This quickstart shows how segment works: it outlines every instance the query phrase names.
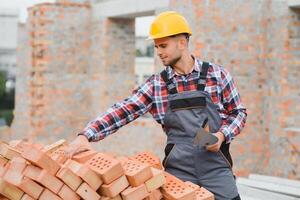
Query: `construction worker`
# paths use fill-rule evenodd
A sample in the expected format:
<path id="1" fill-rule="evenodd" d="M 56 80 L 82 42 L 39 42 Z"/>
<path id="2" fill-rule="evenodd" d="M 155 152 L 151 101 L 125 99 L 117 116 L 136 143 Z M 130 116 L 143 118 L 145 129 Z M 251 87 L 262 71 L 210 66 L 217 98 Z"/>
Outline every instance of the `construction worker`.
<path id="1" fill-rule="evenodd" d="M 189 38 L 192 32 L 185 18 L 177 12 L 169 11 L 162 13 L 155 18 L 150 29 L 150 37 L 154 42 L 157 54 L 166 68 L 160 73 L 152 75 L 146 82 L 137 89 L 133 91 L 132 95 L 121 102 L 115 104 L 103 114 L 90 122 L 66 150 L 70 156 L 90 148 L 89 142 L 100 140 L 147 112 L 150 112 L 155 120 L 162 125 L 163 129 L 167 135 L 167 144 L 165 150 L 166 156 L 163 162 L 166 171 L 185 181 L 190 181 L 204 187 L 213 193 L 216 199 L 240 199 L 232 170 L 232 162 L 229 150 L 230 142 L 241 132 L 246 120 L 246 109 L 242 104 L 239 94 L 231 76 L 223 67 L 212 63 L 205 62 L 193 56 L 188 49 Z M 209 127 L 209 132 L 216 136 L 217 142 L 203 147 L 194 143 L 197 131 L 204 126 Z"/>

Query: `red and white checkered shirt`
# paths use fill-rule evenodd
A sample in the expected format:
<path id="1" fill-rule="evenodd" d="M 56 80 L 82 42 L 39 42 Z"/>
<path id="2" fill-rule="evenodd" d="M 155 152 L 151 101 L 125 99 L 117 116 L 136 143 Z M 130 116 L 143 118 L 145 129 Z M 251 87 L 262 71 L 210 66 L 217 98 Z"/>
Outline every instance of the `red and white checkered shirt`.
<path id="1" fill-rule="evenodd" d="M 160 74 L 154 74 L 146 82 L 132 92 L 132 95 L 121 102 L 119 102 L 110 107 L 107 111 L 95 119 L 89 122 L 85 129 L 79 134 L 84 134 L 91 141 L 98 141 L 115 132 L 121 127 L 134 120 L 145 113 L 150 112 L 155 120 L 162 125 L 164 124 L 164 119 L 167 107 L 167 98 L 168 92 L 165 83 Z M 246 113 L 246 109 L 242 104 L 240 96 L 231 76 L 223 67 L 212 63 L 211 62 L 208 70 L 205 89 L 210 95 L 213 103 L 217 106 L 217 109 L 223 121 L 220 130 L 224 135 L 227 143 L 231 142 L 241 131 L 245 124 L 247 114 Z M 174 71 L 170 66 L 166 67 L 169 80 L 171 77 L 175 84 L 178 92 L 197 90 L 197 81 L 199 77 L 202 61 L 195 59 L 194 68 L 192 72 L 186 75 L 176 75 Z"/>

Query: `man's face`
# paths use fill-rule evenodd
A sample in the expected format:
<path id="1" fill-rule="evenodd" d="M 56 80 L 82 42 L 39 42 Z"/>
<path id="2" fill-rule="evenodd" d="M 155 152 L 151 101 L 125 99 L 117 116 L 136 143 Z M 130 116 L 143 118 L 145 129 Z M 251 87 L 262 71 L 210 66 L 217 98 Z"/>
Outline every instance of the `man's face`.
<path id="1" fill-rule="evenodd" d="M 177 63 L 181 58 L 181 52 L 179 48 L 178 47 L 178 39 L 175 37 L 167 37 L 163 38 L 155 39 L 154 42 L 155 48 L 158 56 L 161 60 L 164 66 L 171 66 Z"/>

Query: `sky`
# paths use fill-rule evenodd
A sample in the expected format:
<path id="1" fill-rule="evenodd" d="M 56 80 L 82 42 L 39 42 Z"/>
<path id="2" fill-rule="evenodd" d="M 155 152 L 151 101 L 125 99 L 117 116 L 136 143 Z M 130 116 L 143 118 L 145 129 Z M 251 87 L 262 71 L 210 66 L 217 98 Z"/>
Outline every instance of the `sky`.
<path id="1" fill-rule="evenodd" d="M 12 10 L 16 10 L 19 14 L 19 21 L 23 23 L 26 21 L 27 15 L 27 8 L 34 5 L 34 4 L 46 2 L 55 2 L 55 0 L 0 0 L 0 11 L 4 9 L 5 10 L 7 9 Z M 136 35 L 139 36 L 146 36 L 148 35 L 150 23 L 153 21 L 154 17 L 150 17 L 145 17 L 137 18 L 136 21 Z"/>

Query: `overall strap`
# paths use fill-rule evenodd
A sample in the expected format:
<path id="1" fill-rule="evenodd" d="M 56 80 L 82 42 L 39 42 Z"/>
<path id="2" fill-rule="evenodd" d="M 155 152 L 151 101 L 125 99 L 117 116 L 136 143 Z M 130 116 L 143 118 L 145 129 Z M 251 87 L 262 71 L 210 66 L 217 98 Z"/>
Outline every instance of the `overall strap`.
<path id="1" fill-rule="evenodd" d="M 209 64 L 208 62 L 203 62 L 201 69 L 200 75 L 198 81 L 197 89 L 200 91 L 204 91 L 206 83 L 207 73 L 208 72 Z"/>
<path id="2" fill-rule="evenodd" d="M 168 75 L 166 70 L 163 70 L 160 74 L 162 78 L 165 82 L 167 86 L 167 89 L 169 94 L 173 94 L 177 93 L 176 85 L 172 82 L 173 81 L 168 79 Z"/>

